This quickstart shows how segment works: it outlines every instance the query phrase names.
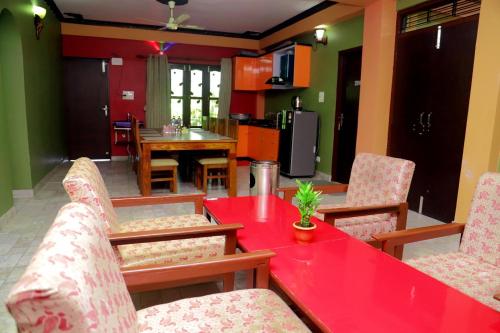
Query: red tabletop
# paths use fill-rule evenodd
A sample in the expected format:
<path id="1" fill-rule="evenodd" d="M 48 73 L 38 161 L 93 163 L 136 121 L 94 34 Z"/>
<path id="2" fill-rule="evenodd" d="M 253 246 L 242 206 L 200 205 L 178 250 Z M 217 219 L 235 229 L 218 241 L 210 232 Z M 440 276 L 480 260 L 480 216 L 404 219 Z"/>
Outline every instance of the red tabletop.
<path id="1" fill-rule="evenodd" d="M 315 238 L 311 244 L 300 245 L 294 240 L 292 223 L 300 218 L 297 208 L 275 196 L 205 199 L 206 212 L 220 224 L 243 223 L 244 229 L 238 231 L 239 246 L 246 251 L 272 249 L 277 255 L 271 259 L 271 278 L 322 330 L 337 332 L 426 332 L 500 332 L 500 313 L 421 272 L 319 220 Z"/>
<path id="2" fill-rule="evenodd" d="M 271 277 L 295 302 L 304 311 L 321 327 L 334 332 L 459 332 L 500 332 L 500 313 L 484 305 L 454 289 L 356 239 L 350 238 L 334 241 L 326 241 L 308 245 L 274 249 L 277 255 L 271 261 Z"/>
<path id="3" fill-rule="evenodd" d="M 275 196 L 250 196 L 244 197 L 211 199 L 205 200 L 204 204 L 205 208 L 209 214 L 217 223 L 222 224 L 241 223 L 245 227 L 237 232 L 238 243 L 241 248 L 246 251 L 253 251 L 261 249 L 272 249 L 289 246 L 293 246 L 298 244 L 293 235 L 293 222 L 300 220 L 300 215 L 297 208 L 291 204 Z M 324 222 L 314 218 L 312 220 L 318 225 L 313 242 L 318 242 L 327 240 L 344 239 L 350 236 Z"/>

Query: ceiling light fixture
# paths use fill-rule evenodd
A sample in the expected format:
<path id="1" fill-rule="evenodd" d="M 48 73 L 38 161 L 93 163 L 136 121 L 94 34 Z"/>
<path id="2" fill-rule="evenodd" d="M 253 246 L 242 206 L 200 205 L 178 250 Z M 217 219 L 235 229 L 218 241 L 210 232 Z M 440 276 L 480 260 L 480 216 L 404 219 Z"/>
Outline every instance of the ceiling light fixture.
<path id="1" fill-rule="evenodd" d="M 326 29 L 323 27 L 319 27 L 315 29 L 315 33 L 314 35 L 316 43 L 321 43 L 319 44 L 327 45 L 328 40 L 326 32 Z"/>
<path id="2" fill-rule="evenodd" d="M 46 15 L 46 9 L 42 7 L 35 5 L 34 4 L 32 8 L 34 16 L 34 22 L 36 39 L 39 40 L 42 29 L 43 31 L 44 23 L 44 19 Z"/>

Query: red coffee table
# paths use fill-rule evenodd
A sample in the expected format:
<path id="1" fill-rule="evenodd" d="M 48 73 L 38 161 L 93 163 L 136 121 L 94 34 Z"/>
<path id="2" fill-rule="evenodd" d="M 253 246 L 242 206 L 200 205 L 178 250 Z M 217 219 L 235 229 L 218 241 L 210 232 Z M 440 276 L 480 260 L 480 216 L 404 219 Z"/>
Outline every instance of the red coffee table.
<path id="1" fill-rule="evenodd" d="M 237 232 L 239 245 L 245 251 L 271 249 L 277 254 L 271 261 L 271 278 L 322 331 L 344 332 L 500 332 L 500 313 L 482 304 L 460 292 L 362 242 L 323 222 L 317 220 L 318 227 L 314 241 L 307 245 L 300 245 L 293 239 L 292 222 L 298 220 L 299 214 L 297 208 L 275 196 L 261 197 L 242 197 L 205 200 L 206 213 L 219 223 L 242 223 L 245 228 Z"/>

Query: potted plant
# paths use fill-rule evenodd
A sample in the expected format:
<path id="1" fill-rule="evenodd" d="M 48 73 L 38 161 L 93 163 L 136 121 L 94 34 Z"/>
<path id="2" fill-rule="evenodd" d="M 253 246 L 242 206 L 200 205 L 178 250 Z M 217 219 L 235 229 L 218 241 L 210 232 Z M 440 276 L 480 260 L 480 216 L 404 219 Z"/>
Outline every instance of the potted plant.
<path id="1" fill-rule="evenodd" d="M 293 223 L 295 238 L 300 242 L 307 242 L 311 241 L 314 235 L 313 232 L 317 225 L 311 222 L 311 218 L 316 210 L 321 199 L 320 196 L 321 192 L 314 190 L 311 182 L 302 182 L 297 179 L 298 190 L 295 197 L 298 201 L 298 207 L 301 218 L 299 221 Z"/>

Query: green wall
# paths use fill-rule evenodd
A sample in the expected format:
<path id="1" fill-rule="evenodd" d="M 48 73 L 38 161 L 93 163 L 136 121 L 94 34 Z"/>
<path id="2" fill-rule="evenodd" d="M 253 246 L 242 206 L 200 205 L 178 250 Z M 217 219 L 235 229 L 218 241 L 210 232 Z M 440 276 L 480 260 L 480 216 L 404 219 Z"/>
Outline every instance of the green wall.
<path id="1" fill-rule="evenodd" d="M 31 189 L 65 156 L 62 103 L 62 64 L 61 57 L 60 24 L 45 3 L 40 0 L 38 4 L 48 9 L 40 41 L 35 38 L 33 22 L 32 0 L 2 0 L 0 7 L 0 76 L 1 80 L 0 117 L 3 121 L 0 127 L 0 138 L 0 154 L 7 154 L 8 166 L 3 158 L 0 162 L 0 177 L 10 179 L 10 185 L 0 180 L 0 216 L 12 205 L 11 189 Z"/>
<path id="2" fill-rule="evenodd" d="M 320 120 L 320 140 L 319 155 L 321 160 L 317 167 L 319 171 L 329 174 L 331 173 L 331 167 L 333 147 L 333 132 L 336 99 L 338 60 L 338 52 L 342 50 L 348 49 L 362 45 L 363 35 L 363 16 L 359 16 L 348 21 L 343 22 L 327 27 L 328 41 L 327 46 L 319 45 L 313 48 L 311 62 L 311 84 L 309 88 L 304 89 L 284 90 L 285 91 L 275 90 L 266 92 L 266 117 L 272 117 L 277 112 L 285 108 L 289 108 L 291 97 L 295 95 L 300 95 L 303 99 L 303 104 L 306 109 L 312 110 L 318 112 Z M 314 45 L 312 33 L 297 38 L 296 41 Z M 318 95 L 320 91 L 325 91 L 325 99 L 324 103 L 318 103 Z"/>

